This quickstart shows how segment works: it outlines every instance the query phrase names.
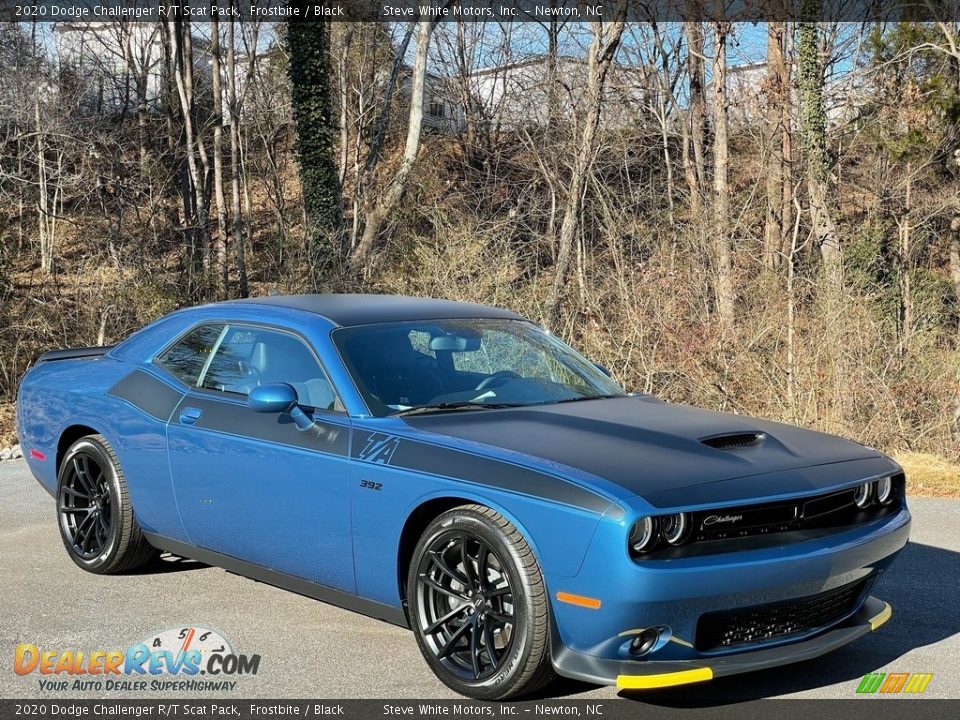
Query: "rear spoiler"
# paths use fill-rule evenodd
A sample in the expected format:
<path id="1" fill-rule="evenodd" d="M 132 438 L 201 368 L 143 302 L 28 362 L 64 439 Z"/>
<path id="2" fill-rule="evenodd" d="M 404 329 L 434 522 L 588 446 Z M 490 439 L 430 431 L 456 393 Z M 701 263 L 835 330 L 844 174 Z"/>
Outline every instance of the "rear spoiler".
<path id="1" fill-rule="evenodd" d="M 103 356 L 116 346 L 101 346 L 97 347 L 83 347 L 49 351 L 42 354 L 36 359 L 36 363 L 71 359 L 90 358 Z"/>

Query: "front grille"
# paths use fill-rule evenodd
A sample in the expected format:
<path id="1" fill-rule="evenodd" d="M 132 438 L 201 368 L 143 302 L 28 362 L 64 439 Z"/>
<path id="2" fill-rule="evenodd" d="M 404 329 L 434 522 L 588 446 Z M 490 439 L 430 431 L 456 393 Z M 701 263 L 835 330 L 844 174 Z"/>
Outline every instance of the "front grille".
<path id="1" fill-rule="evenodd" d="M 814 530 L 823 528 L 842 527 L 876 519 L 898 511 L 903 491 L 904 479 L 902 474 L 893 476 L 895 500 L 887 506 L 872 506 L 866 509 L 860 509 L 855 505 L 853 488 L 800 499 L 737 507 L 718 508 L 691 513 L 691 539 L 699 542 L 756 536 L 800 530 Z"/>
<path id="2" fill-rule="evenodd" d="M 703 652 L 780 639 L 821 629 L 841 620 L 856 610 L 860 600 L 871 579 L 870 577 L 819 594 L 772 604 L 704 614 L 698 621 L 695 642 L 696 649 Z"/>

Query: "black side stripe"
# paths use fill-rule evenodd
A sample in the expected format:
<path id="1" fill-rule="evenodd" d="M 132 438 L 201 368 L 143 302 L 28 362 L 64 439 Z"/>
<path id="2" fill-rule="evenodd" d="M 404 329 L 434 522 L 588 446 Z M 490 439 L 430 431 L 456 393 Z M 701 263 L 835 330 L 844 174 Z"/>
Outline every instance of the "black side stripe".
<path id="1" fill-rule="evenodd" d="M 303 431 L 298 430 L 288 414 L 257 413 L 242 404 L 187 394 L 180 403 L 181 407 L 192 407 L 201 410 L 201 416 L 191 427 L 238 436 L 249 439 L 301 448 L 332 455 L 347 457 L 349 450 L 349 426 L 325 421 L 321 414 L 315 415 L 315 426 Z M 171 420 L 171 427 L 179 423 L 176 417 Z"/>
<path id="2" fill-rule="evenodd" d="M 184 393 L 159 380 L 148 373 L 138 369 L 133 371 L 118 382 L 108 391 L 108 395 L 122 399 L 128 402 L 152 417 L 163 422 L 167 422 Z"/>
<path id="3" fill-rule="evenodd" d="M 481 456 L 459 450 L 377 433 L 366 434 L 360 431 L 356 440 L 352 455 L 355 460 L 429 474 L 520 493 L 602 514 L 611 506 L 610 499 L 559 477 L 516 465 L 509 462 Z"/>
<path id="4" fill-rule="evenodd" d="M 559 477 L 468 452 L 403 438 L 375 433 L 365 433 L 361 430 L 353 447 L 352 458 L 357 461 L 388 466 L 520 493 L 602 514 L 611 506 L 611 499 Z M 242 404 L 194 395 L 187 395 L 142 370 L 134 370 L 110 389 L 107 394 L 123 399 L 159 421 L 177 423 L 177 418 L 170 418 L 179 407 L 193 407 L 201 410 L 201 417 L 191 427 L 344 457 L 350 453 L 350 430 L 348 425 L 325 421 L 319 414 L 313 427 L 305 431 L 298 431 L 289 416 L 252 412 Z"/>

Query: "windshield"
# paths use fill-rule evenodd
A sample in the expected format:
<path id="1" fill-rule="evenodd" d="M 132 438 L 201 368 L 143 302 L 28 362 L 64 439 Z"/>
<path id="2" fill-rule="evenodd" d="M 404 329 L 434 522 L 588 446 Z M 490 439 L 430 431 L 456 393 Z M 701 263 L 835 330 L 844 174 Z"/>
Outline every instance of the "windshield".
<path id="1" fill-rule="evenodd" d="M 337 329 L 332 337 L 371 412 L 376 416 L 410 412 L 425 408 L 446 409 L 532 405 L 591 398 L 625 395 L 621 387 L 596 366 L 571 348 L 531 322 L 518 320 L 464 319 L 379 324 Z"/>

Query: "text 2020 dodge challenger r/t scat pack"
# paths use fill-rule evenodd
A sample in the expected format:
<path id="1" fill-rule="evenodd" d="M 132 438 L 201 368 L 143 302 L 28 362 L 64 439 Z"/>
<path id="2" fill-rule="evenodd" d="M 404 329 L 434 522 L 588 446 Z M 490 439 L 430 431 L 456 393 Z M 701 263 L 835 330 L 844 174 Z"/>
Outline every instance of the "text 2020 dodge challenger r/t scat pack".
<path id="1" fill-rule="evenodd" d="M 77 565 L 96 574 L 124 571 L 144 562 L 161 548 L 411 628 L 427 663 L 444 684 L 474 698 L 501 699 L 533 691 L 555 674 L 632 690 L 677 685 L 814 658 L 876 629 L 891 616 L 891 608 L 870 592 L 909 536 L 903 472 L 890 458 L 860 444 L 791 426 L 628 395 L 600 368 L 538 326 L 510 311 L 454 302 L 384 296 L 329 295 L 257 298 L 181 310 L 158 320 L 114 347 L 56 351 L 43 355 L 20 383 L 18 429 L 33 474 L 53 497 L 65 547 Z"/>

